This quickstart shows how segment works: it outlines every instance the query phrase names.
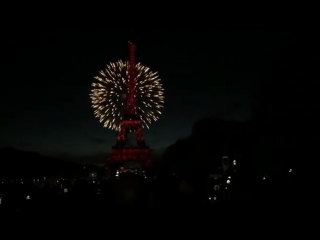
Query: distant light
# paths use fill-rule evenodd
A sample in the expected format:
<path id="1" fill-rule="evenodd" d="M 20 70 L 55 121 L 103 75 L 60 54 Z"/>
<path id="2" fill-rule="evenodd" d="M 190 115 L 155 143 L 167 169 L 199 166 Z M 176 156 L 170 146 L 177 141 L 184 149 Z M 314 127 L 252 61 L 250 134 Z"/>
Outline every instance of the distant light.
<path id="1" fill-rule="evenodd" d="M 26 197 L 27 200 L 30 200 L 30 196 L 28 194 Z"/>
<path id="2" fill-rule="evenodd" d="M 216 196 L 215 198 L 214 196 L 214 200 L 217 200 Z"/>
<path id="3" fill-rule="evenodd" d="M 68 189 L 66 187 L 64 190 L 64 193 L 67 193 L 68 191 Z"/>
<path id="4" fill-rule="evenodd" d="M 230 184 L 231 181 L 229 180 L 225 181 L 228 183 L 226 184 Z"/>
<path id="5" fill-rule="evenodd" d="M 233 160 L 233 165 L 236 165 L 236 160 Z"/>
<path id="6" fill-rule="evenodd" d="M 209 197 L 209 200 L 211 200 L 211 197 Z"/>
<path id="7" fill-rule="evenodd" d="M 228 176 L 228 179 L 231 179 L 231 176 Z"/>
<path id="8" fill-rule="evenodd" d="M 292 171 L 292 169 L 289 169 L 290 174 Z"/>
<path id="9" fill-rule="evenodd" d="M 95 181 L 92 182 L 95 183 Z"/>

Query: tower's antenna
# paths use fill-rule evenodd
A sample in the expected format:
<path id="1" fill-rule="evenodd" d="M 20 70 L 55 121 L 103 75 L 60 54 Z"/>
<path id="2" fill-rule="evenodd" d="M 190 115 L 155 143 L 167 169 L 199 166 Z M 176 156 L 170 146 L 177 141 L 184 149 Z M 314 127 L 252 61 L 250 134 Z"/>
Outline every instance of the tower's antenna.
<path id="1" fill-rule="evenodd" d="M 137 41 L 136 36 L 136 31 L 133 29 L 131 29 L 129 35 L 129 43 L 136 44 L 138 43 L 135 41 Z"/>

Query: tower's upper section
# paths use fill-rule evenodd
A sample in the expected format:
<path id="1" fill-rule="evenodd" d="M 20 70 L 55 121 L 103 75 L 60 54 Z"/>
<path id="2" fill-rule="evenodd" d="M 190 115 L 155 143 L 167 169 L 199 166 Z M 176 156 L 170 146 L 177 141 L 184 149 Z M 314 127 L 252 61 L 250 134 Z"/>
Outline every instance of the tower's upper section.
<path id="1" fill-rule="evenodd" d="M 137 101 L 136 81 L 136 45 L 131 42 L 129 42 L 129 61 L 128 74 L 129 78 L 127 81 L 127 107 L 126 111 L 127 115 L 132 115 L 130 116 L 136 115 Z"/>

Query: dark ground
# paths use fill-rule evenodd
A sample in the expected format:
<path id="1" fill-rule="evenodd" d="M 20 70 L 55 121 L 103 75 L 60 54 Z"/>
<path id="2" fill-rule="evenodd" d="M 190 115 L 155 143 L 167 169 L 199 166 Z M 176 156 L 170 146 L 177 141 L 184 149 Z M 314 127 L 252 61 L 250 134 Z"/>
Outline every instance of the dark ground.
<path id="1" fill-rule="evenodd" d="M 15 193 L 7 194 L 8 198 L 4 198 L 0 207 L 0 214 L 10 216 L 24 216 L 61 217 L 88 216 L 100 218 L 106 216 L 131 215 L 131 213 L 140 214 L 153 212 L 161 215 L 167 213 L 173 216 L 176 214 L 190 212 L 190 213 L 207 214 L 212 213 L 218 216 L 223 216 L 226 214 L 235 214 L 238 212 L 247 212 L 247 214 L 271 214 L 279 209 L 279 213 L 289 212 L 293 209 L 297 210 L 304 207 L 302 198 L 296 199 L 296 195 L 294 190 L 280 188 L 264 188 L 263 191 L 253 190 L 250 195 L 244 191 L 239 191 L 235 194 L 242 196 L 233 198 L 226 199 L 222 202 L 213 204 L 209 202 L 205 193 L 197 192 L 186 194 L 179 193 L 174 180 L 162 181 L 148 181 L 141 177 L 130 176 L 127 176 L 104 183 L 101 187 L 101 193 L 97 194 L 97 190 L 84 185 L 74 189 L 72 192 L 64 194 L 53 194 L 39 191 L 32 194 L 30 200 L 26 200 L 23 194 Z"/>

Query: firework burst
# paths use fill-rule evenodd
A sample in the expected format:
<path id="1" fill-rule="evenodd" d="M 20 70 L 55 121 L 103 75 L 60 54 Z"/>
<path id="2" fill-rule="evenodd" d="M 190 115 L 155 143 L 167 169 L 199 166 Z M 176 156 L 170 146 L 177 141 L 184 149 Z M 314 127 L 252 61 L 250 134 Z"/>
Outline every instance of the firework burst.
<path id="1" fill-rule="evenodd" d="M 90 97 L 95 117 L 99 119 L 101 123 L 103 123 L 104 127 L 114 130 L 119 130 L 120 124 L 126 108 L 126 101 L 128 73 L 129 64 L 120 60 L 114 63 L 108 64 L 104 70 L 100 71 L 98 75 L 94 77 L 95 81 L 92 84 L 93 89 L 91 91 Z M 137 109 L 137 114 L 139 115 L 144 127 L 148 128 L 151 124 L 159 119 L 164 103 L 164 97 L 162 85 L 157 72 L 152 72 L 149 68 L 138 63 L 136 66 L 136 71 Z"/>

